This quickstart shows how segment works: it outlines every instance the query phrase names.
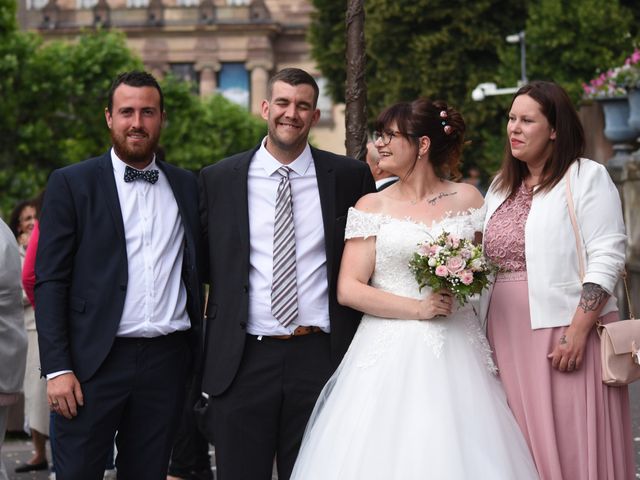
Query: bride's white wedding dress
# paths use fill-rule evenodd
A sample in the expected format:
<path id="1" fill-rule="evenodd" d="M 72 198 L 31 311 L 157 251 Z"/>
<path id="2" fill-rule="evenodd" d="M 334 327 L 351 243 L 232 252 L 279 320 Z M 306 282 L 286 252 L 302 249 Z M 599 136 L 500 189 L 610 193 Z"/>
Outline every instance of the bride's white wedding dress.
<path id="1" fill-rule="evenodd" d="M 491 352 L 473 309 L 468 303 L 446 318 L 426 321 L 389 319 L 365 315 L 343 361 L 322 392 L 309 422 L 292 476 L 292 480 L 447 480 L 451 479 L 508 480 L 525 480 L 538 478 L 528 447 L 510 411 L 492 359 Z M 473 238 L 474 232 L 481 230 L 485 209 L 448 217 L 430 226 L 409 220 L 362 212 L 352 208 L 349 212 L 346 238 L 376 236 L 376 262 L 371 284 L 380 289 L 411 298 L 423 298 L 431 294 L 427 287 L 421 292 L 407 265 L 419 243 L 437 235 L 444 230 L 466 238 Z"/>

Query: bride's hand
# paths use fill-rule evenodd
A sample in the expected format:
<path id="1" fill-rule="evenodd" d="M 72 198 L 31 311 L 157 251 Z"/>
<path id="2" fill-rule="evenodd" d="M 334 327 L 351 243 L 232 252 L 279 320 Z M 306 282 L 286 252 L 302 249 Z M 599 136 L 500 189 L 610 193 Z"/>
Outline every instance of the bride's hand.
<path id="1" fill-rule="evenodd" d="M 454 300 L 450 292 L 442 289 L 441 291 L 435 292 L 425 299 L 419 301 L 419 319 L 426 320 L 439 316 L 447 316 L 451 314 Z"/>

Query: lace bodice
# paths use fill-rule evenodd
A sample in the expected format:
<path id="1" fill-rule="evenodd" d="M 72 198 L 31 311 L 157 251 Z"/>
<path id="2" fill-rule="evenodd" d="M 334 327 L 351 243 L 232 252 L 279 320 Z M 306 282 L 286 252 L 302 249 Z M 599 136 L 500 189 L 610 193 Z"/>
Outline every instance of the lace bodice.
<path id="1" fill-rule="evenodd" d="M 437 237 L 443 230 L 465 238 L 472 239 L 476 231 L 481 231 L 485 213 L 485 206 L 481 208 L 454 215 L 449 214 L 442 220 L 435 222 L 430 226 L 423 223 L 414 221 L 410 218 L 400 219 L 377 213 L 369 213 L 360 211 L 353 208 L 349 210 L 346 228 L 345 238 L 364 237 L 376 236 L 376 261 L 375 268 L 371 281 L 371 286 L 400 295 L 415 298 L 424 298 L 427 288 L 420 292 L 416 281 L 408 267 L 409 261 L 417 250 L 418 244 L 428 239 Z"/>
<path id="2" fill-rule="evenodd" d="M 531 208 L 532 198 L 532 193 L 523 183 L 516 192 L 501 204 L 491 217 L 488 222 L 484 237 L 484 248 L 486 256 L 503 270 L 509 272 L 526 271 L 525 250 L 525 225 Z"/>
<path id="3" fill-rule="evenodd" d="M 377 213 L 369 213 L 350 208 L 348 215 L 345 238 L 351 238 L 376 236 L 376 255 L 375 268 L 370 281 L 372 286 L 402 296 L 414 298 L 424 298 L 431 293 L 428 287 L 419 290 L 418 284 L 409 268 L 409 262 L 420 243 L 437 236 L 445 230 L 462 238 L 473 239 L 475 232 L 481 231 L 486 211 L 484 207 L 448 216 L 429 225 L 408 218 L 400 219 Z M 432 351 L 435 358 L 440 358 L 446 347 L 448 337 L 455 332 L 465 338 L 466 344 L 479 352 L 488 370 L 495 374 L 496 369 L 491 356 L 491 351 L 471 305 L 467 303 L 464 307 L 458 307 L 450 317 L 425 321 L 417 321 L 386 319 L 365 315 L 362 320 L 358 332 L 369 336 L 369 343 L 363 350 L 357 362 L 357 367 L 366 368 L 377 363 L 379 359 L 394 350 L 394 345 L 402 341 L 402 332 L 408 329 Z"/>

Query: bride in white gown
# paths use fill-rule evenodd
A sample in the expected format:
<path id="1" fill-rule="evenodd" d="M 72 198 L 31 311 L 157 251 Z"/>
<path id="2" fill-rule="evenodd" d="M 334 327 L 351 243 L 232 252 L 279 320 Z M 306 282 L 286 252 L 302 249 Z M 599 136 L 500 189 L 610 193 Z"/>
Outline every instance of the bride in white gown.
<path id="1" fill-rule="evenodd" d="M 339 301 L 365 313 L 345 358 L 322 392 L 307 427 L 292 480 L 447 480 L 451 479 L 524 480 L 538 478 L 529 449 L 509 409 L 486 339 L 471 306 L 459 307 L 447 292 L 421 291 L 407 265 L 420 242 L 436 237 L 442 230 L 470 239 L 481 229 L 484 215 L 482 195 L 472 186 L 443 180 L 446 176 L 457 173 L 465 127 L 462 116 L 442 102 L 418 101 L 390 106 L 378 119 L 376 147 L 380 156 L 380 167 L 401 177 L 399 182 L 383 191 L 363 197 L 348 214 L 345 247 L 338 285 Z"/>

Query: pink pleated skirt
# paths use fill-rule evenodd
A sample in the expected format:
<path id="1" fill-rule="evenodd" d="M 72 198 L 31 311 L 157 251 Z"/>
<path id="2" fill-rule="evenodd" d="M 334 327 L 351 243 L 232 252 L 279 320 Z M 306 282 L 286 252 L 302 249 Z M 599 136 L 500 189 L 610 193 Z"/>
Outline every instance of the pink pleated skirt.
<path id="1" fill-rule="evenodd" d="M 582 367 L 573 373 L 563 373 L 553 369 L 547 356 L 558 343 L 565 327 L 532 330 L 530 320 L 526 272 L 499 275 L 493 290 L 488 316 L 488 336 L 506 393 L 509 405 L 528 443 L 541 479 L 546 480 L 629 480 L 635 478 L 635 461 L 631 433 L 631 422 L 627 387 L 609 387 L 602 384 L 599 339 L 595 328 L 589 337 Z M 605 323 L 617 320 L 619 313 L 613 312 L 600 318 Z"/>

